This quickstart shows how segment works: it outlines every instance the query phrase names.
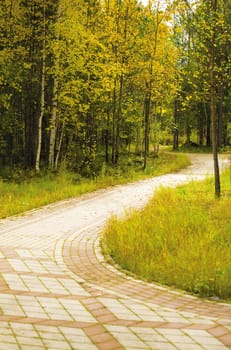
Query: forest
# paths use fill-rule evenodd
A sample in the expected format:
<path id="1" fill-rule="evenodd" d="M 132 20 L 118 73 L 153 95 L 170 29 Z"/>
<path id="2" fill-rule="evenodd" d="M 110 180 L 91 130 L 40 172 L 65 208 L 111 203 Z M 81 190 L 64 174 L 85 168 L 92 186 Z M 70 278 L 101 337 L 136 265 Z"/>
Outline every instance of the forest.
<path id="1" fill-rule="evenodd" d="M 215 151 L 231 145 L 231 94 L 230 90 L 231 46 L 231 0 L 162 0 L 150 0 L 146 3 L 136 0 L 0 0 L 0 169 L 20 167 L 38 172 L 42 169 L 57 170 L 62 164 L 86 177 L 94 176 L 104 164 L 119 164 L 122 153 L 131 152 L 141 157 L 144 169 L 150 152 L 157 154 L 160 145 L 170 145 L 176 150 L 183 144 L 199 146 L 215 147 Z"/>

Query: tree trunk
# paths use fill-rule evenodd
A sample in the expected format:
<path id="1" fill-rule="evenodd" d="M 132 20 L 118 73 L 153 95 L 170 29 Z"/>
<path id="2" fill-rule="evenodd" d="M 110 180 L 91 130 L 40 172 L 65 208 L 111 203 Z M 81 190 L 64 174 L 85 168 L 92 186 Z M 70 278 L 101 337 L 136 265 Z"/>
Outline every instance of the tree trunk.
<path id="1" fill-rule="evenodd" d="M 115 157 L 116 139 L 116 102 L 117 98 L 116 93 L 116 79 L 114 79 L 113 97 L 113 103 L 112 120 L 112 154 L 111 156 L 112 160 L 112 164 L 115 164 Z"/>
<path id="2" fill-rule="evenodd" d="M 144 160 L 143 169 L 145 170 L 147 166 L 147 159 L 149 148 L 149 126 L 150 116 L 151 98 L 151 93 L 149 92 L 147 92 L 145 97 L 144 106 L 144 124 L 145 122 L 144 129 L 145 127 L 144 136 Z"/>
<path id="3" fill-rule="evenodd" d="M 58 101 L 58 79 L 57 74 L 54 78 L 53 93 L 52 109 L 51 113 L 50 124 L 50 133 L 49 150 L 49 154 L 48 165 L 50 169 L 54 169 L 55 149 L 56 136 L 57 122 L 57 118 L 58 104 L 57 99 Z"/>
<path id="4" fill-rule="evenodd" d="M 63 121 L 61 128 L 61 131 L 59 140 L 57 149 L 56 150 L 55 164 L 54 165 L 55 170 L 57 170 L 58 166 L 58 164 L 60 157 L 62 143 L 64 134 L 65 124 Z"/>
<path id="5" fill-rule="evenodd" d="M 41 89 L 40 108 L 40 112 L 38 120 L 38 124 L 37 147 L 36 154 L 35 169 L 38 174 L 40 170 L 40 156 L 41 152 L 42 136 L 42 123 L 44 115 L 45 107 L 45 80 L 46 60 L 46 17 L 45 8 L 45 4 L 44 2 L 43 9 L 43 37 L 42 58 L 42 63 L 41 84 Z"/>
<path id="6" fill-rule="evenodd" d="M 219 164 L 218 160 L 217 141 L 217 129 L 216 106 L 216 101 L 215 96 L 216 96 L 215 73 L 215 41 L 216 37 L 215 32 L 215 15 L 217 11 L 217 0 L 213 0 L 213 25 L 211 45 L 210 60 L 210 105 L 211 127 L 211 133 L 212 145 L 214 165 L 214 181 L 215 193 L 216 197 L 220 197 L 220 183 Z"/>
<path id="7" fill-rule="evenodd" d="M 36 149 L 37 131 L 37 126 L 36 122 L 37 116 L 37 107 L 34 102 L 34 101 L 37 96 L 37 92 L 36 85 L 34 82 L 36 74 L 37 76 L 37 71 L 34 62 L 34 54 L 35 56 L 34 47 L 34 42 L 33 44 L 34 37 L 32 37 L 30 44 L 29 52 L 27 60 L 31 64 L 30 73 L 25 81 L 23 88 L 23 98 L 24 120 L 24 158 L 25 168 L 30 167 L 30 168 L 35 166 L 36 152 L 35 154 Z"/>
<path id="8" fill-rule="evenodd" d="M 119 84 L 119 91 L 118 106 L 116 116 L 117 114 L 116 122 L 117 120 L 116 131 L 116 140 L 115 155 L 115 164 L 117 164 L 119 159 L 120 141 L 120 125 L 122 117 L 122 101 L 123 87 L 123 83 L 124 79 L 123 78 L 123 74 L 121 74 Z"/>
<path id="9" fill-rule="evenodd" d="M 173 150 L 177 150 L 179 148 L 179 144 L 178 129 L 178 104 L 176 99 L 175 98 L 174 105 L 174 122 L 173 139 Z"/>
<path id="10" fill-rule="evenodd" d="M 59 52 L 57 56 L 58 57 L 54 57 L 55 62 L 54 63 L 54 68 L 55 70 L 53 84 L 53 94 L 52 105 L 50 123 L 50 133 L 49 150 L 48 167 L 52 170 L 55 166 L 55 146 L 56 140 L 57 124 L 58 102 L 58 96 L 59 74 Z M 58 6 L 57 15 L 57 23 L 61 22 L 60 21 L 61 13 L 61 6 L 59 2 Z M 59 41 L 60 37 L 60 35 L 58 31 L 56 38 L 57 42 Z"/>

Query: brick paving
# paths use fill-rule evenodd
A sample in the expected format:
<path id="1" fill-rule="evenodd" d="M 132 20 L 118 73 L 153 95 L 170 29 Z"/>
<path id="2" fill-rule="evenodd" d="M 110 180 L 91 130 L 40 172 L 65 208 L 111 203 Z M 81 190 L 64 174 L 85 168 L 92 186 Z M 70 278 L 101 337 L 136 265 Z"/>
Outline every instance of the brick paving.
<path id="1" fill-rule="evenodd" d="M 205 155 L 200 155 L 196 164 L 184 172 L 160 177 L 125 186 L 120 186 L 68 201 L 64 201 L 44 208 L 27 213 L 23 216 L 11 218 L 0 221 L 0 349 L 9 350 L 13 349 L 28 350 L 44 349 L 57 350 L 92 350 L 96 349 L 107 350 L 125 349 L 184 350 L 220 350 L 231 349 L 231 304 L 202 300 L 182 292 L 134 279 L 105 261 L 100 250 L 99 234 L 101 227 L 112 212 L 122 216 L 125 208 L 131 206 L 142 207 L 153 192 L 160 184 L 173 186 L 191 179 L 202 179 L 206 174 L 200 165 L 208 161 Z"/>

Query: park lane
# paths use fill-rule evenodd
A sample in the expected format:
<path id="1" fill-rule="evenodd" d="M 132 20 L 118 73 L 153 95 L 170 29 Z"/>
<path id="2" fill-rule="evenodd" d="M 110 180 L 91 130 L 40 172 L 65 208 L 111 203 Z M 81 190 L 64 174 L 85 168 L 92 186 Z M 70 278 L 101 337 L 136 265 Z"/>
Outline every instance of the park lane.
<path id="1" fill-rule="evenodd" d="M 0 349 L 71 349 L 111 349 L 207 350 L 231 349 L 231 305 L 204 301 L 180 292 L 135 280 L 105 262 L 101 254 L 99 240 L 99 232 L 106 219 L 112 214 L 122 215 L 128 207 L 142 207 L 159 186 L 174 186 L 192 180 L 200 180 L 212 171 L 212 157 L 205 155 L 192 156 L 193 165 L 177 174 L 166 175 L 122 186 L 118 186 L 52 205 L 27 213 L 23 216 L 1 220 L 0 226 Z"/>

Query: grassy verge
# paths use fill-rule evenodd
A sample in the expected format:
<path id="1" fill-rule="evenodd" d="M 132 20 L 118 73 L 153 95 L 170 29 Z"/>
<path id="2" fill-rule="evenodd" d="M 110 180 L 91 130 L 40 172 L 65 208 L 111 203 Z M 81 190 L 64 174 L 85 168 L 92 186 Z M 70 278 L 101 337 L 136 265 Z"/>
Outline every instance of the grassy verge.
<path id="1" fill-rule="evenodd" d="M 88 193 L 98 189 L 123 183 L 134 181 L 161 174 L 175 171 L 188 165 L 190 160 L 184 155 L 178 155 L 161 153 L 159 158 L 149 158 L 147 168 L 144 172 L 140 163 L 140 159 L 132 158 L 123 159 L 120 166 L 112 167 L 103 166 L 99 175 L 94 179 L 81 178 L 78 174 L 62 171 L 57 174 L 49 174 L 39 177 L 35 177 L 21 181 L 21 175 L 14 174 L 15 181 L 6 182 L 0 179 L 0 192 L 1 196 L 0 211 L 0 218 L 6 217 L 25 212 L 25 211 L 65 199 L 73 197 L 77 197 L 85 193 Z"/>
<path id="2" fill-rule="evenodd" d="M 128 213 L 125 221 L 114 217 L 109 220 L 103 233 L 103 245 L 105 252 L 111 256 L 115 262 L 125 269 L 149 281 L 153 281 L 178 288 L 202 296 L 220 298 L 230 302 L 231 296 L 231 223 L 230 219 L 231 197 L 231 189 L 230 170 L 222 175 L 223 197 L 219 200 L 214 199 L 213 186 L 213 180 L 209 179 L 201 183 L 193 182 L 175 189 L 161 189 L 142 211 L 135 211 Z"/>

